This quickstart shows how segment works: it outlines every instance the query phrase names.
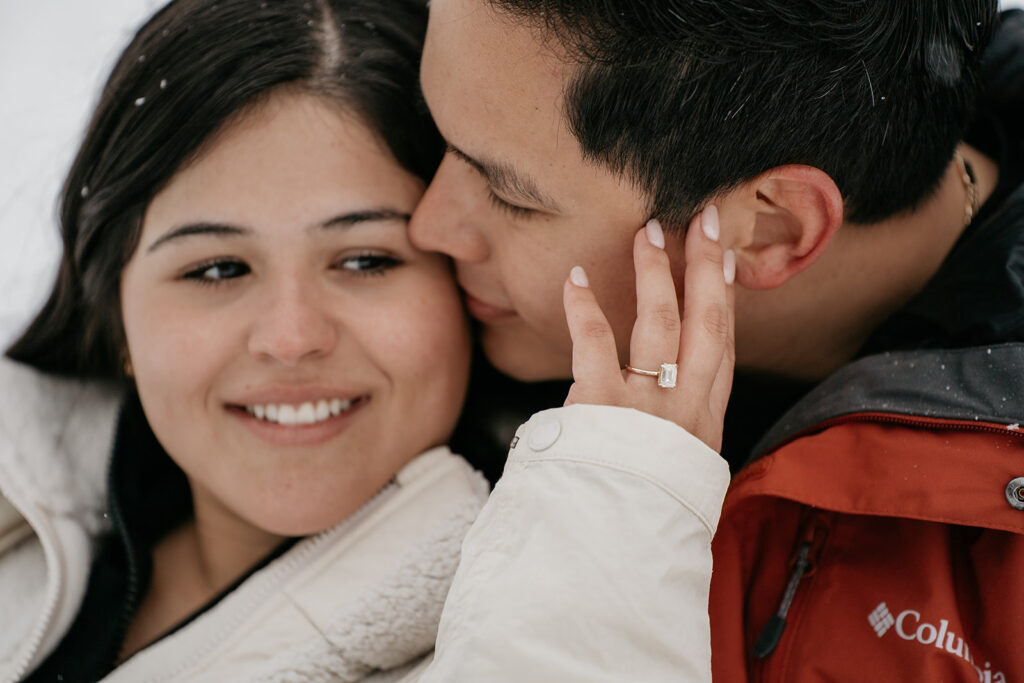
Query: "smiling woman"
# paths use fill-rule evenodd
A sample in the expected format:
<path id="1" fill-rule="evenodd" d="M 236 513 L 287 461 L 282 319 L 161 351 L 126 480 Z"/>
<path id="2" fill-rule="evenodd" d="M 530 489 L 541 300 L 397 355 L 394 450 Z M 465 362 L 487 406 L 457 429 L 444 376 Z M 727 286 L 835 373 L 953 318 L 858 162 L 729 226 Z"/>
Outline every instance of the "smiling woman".
<path id="1" fill-rule="evenodd" d="M 311 656 L 296 666 L 294 653 L 311 644 L 308 626 L 275 631 L 275 620 L 250 621 L 255 632 L 240 645 L 223 639 L 222 622 L 242 623 L 284 589 L 295 593 L 295 606 L 274 609 L 285 622 L 304 610 L 325 615 L 318 628 L 345 629 L 352 622 L 336 619 L 346 591 L 318 594 L 340 562 L 351 590 L 386 594 L 396 568 L 433 567 L 439 580 L 420 579 L 420 594 L 383 623 L 410 619 L 424 623 L 379 644 L 399 665 L 428 650 L 462 535 L 484 500 L 485 482 L 444 448 L 458 417 L 468 379 L 469 333 L 457 291 L 444 257 L 413 249 L 406 224 L 440 155 L 439 139 L 413 96 L 426 9 L 416 0 L 263 3 L 181 0 L 169 4 L 141 28 L 110 77 L 62 194 L 61 215 L 65 252 L 52 297 L 7 355 L 47 373 L 91 380 L 90 384 L 51 387 L 5 364 L 4 391 L 36 392 L 43 406 L 87 386 L 96 415 L 69 438 L 109 444 L 34 454 L 30 471 L 107 473 L 110 488 L 88 486 L 55 493 L 17 486 L 19 466 L 0 448 L 0 492 L 36 531 L 38 544 L 1 545 L 0 568 L 16 566 L 39 547 L 60 547 L 68 567 L 45 561 L 36 574 L 50 577 L 43 611 L 27 610 L 5 628 L 0 679 L 41 680 L 147 676 L 175 662 L 178 677 L 224 679 L 216 667 L 245 660 L 256 650 L 272 650 L 278 659 L 231 670 L 244 679 L 331 661 Z M 68 524 L 35 512 L 38 499 L 52 510 L 54 497 L 90 512 Z M 389 549 L 357 540 L 365 526 L 338 526 L 357 512 L 379 529 Z M 41 406 L 28 424 L 63 423 L 75 414 Z M 450 539 L 411 553 L 408 545 L 440 535 Z M 321 567 L 299 585 L 291 574 Z M 0 585 L 2 591 L 25 591 L 16 581 Z M 434 465 L 409 470 L 412 459 Z"/>

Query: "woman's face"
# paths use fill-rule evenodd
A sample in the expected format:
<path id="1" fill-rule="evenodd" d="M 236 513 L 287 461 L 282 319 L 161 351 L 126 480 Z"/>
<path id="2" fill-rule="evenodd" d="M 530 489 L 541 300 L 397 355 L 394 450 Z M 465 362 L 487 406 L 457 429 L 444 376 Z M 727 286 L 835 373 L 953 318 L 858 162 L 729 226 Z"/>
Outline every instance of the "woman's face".
<path id="1" fill-rule="evenodd" d="M 199 160 L 179 172 L 147 208 L 139 246 L 121 276 L 121 298 L 128 348 L 142 405 L 155 434 L 192 483 L 197 519 L 207 511 L 277 536 L 304 535 L 331 527 L 359 508 L 413 456 L 448 439 L 460 411 L 468 375 L 469 339 L 461 305 L 445 259 L 413 249 L 407 237 L 407 220 L 423 191 L 423 183 L 398 165 L 369 129 L 316 97 L 279 93 L 213 138 Z"/>

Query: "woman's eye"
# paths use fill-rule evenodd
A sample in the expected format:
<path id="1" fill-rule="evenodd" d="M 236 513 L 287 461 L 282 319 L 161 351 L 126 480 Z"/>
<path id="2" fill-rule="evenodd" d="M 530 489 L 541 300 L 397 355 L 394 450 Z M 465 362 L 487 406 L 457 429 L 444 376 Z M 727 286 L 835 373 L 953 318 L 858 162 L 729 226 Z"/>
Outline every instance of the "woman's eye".
<path id="1" fill-rule="evenodd" d="M 222 281 L 239 278 L 250 273 L 250 268 L 243 262 L 232 260 L 223 260 L 202 264 L 184 274 L 184 279 L 194 280 L 203 283 L 209 283 L 214 284 Z"/>
<path id="2" fill-rule="evenodd" d="M 398 259 L 388 255 L 375 253 L 365 253 L 347 257 L 338 261 L 335 267 L 358 275 L 383 274 L 401 263 Z"/>
<path id="3" fill-rule="evenodd" d="M 529 218 L 536 214 L 535 210 L 509 203 L 488 189 L 489 199 L 493 206 L 515 218 Z"/>

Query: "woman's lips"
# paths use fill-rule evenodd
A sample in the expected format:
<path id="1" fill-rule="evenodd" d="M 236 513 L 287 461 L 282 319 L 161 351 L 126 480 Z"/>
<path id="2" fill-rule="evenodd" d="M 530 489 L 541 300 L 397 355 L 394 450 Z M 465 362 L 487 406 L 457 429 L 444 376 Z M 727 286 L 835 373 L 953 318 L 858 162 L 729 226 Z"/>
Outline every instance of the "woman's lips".
<path id="1" fill-rule="evenodd" d="M 351 402 L 344 411 L 309 424 L 281 424 L 257 417 L 241 405 L 227 405 L 229 414 L 240 421 L 249 431 L 264 441 L 277 446 L 308 446 L 320 444 L 333 438 L 345 430 L 353 419 L 367 404 L 369 397 L 361 397 Z"/>
<path id="2" fill-rule="evenodd" d="M 513 309 L 503 308 L 485 302 L 464 291 L 466 306 L 471 316 L 482 322 L 494 322 L 515 317 L 516 313 Z"/>

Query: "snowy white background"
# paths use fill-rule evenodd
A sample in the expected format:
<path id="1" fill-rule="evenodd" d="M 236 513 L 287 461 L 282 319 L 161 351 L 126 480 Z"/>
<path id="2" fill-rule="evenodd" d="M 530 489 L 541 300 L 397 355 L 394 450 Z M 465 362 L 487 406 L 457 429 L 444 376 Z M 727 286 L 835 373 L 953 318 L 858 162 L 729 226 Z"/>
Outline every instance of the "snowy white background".
<path id="1" fill-rule="evenodd" d="M 105 75 L 139 23 L 161 4 L 164 0 L 0 0 L 0 350 L 7 345 L 27 322 L 32 312 L 42 303 L 53 276 L 59 247 L 54 219 L 57 194 Z M 1004 0 L 1003 7 L 1024 7 L 1024 0 Z"/>
<path id="2" fill-rule="evenodd" d="M 103 81 L 137 26 L 163 2 L 159 0 L 0 0 L 0 350 L 6 347 L 44 300 L 54 275 L 59 249 L 56 222 L 56 200 L 64 174 L 68 170 Z"/>

